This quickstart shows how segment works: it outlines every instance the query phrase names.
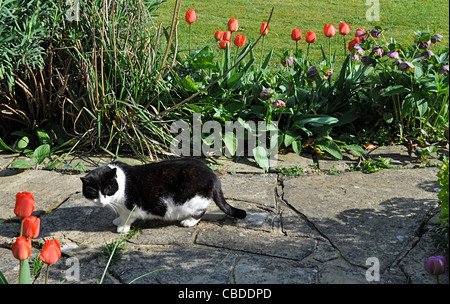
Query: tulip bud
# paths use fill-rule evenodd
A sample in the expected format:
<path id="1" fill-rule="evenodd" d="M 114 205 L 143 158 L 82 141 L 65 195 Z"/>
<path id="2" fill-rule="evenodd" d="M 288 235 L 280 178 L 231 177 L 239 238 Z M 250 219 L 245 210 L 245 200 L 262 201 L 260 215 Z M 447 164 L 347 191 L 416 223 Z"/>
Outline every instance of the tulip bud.
<path id="1" fill-rule="evenodd" d="M 30 217 L 26 217 L 23 221 L 23 229 L 22 233 L 24 237 L 29 238 L 34 238 L 38 237 L 40 230 L 40 219 L 34 216 L 28 216 Z"/>
<path id="2" fill-rule="evenodd" d="M 231 39 L 231 32 L 228 31 L 224 33 L 222 39 L 226 41 L 230 41 Z"/>
<path id="3" fill-rule="evenodd" d="M 26 192 L 16 193 L 16 204 L 14 210 L 14 212 L 18 217 L 23 218 L 30 216 L 34 210 L 34 197 L 32 193 Z"/>
<path id="4" fill-rule="evenodd" d="M 306 34 L 305 42 L 306 41 L 308 43 L 314 43 L 316 40 L 316 36 L 315 32 L 311 31 L 308 31 Z"/>
<path id="5" fill-rule="evenodd" d="M 224 36 L 224 32 L 219 30 L 215 32 L 214 38 L 219 41 L 222 40 L 223 36 Z"/>
<path id="6" fill-rule="evenodd" d="M 229 41 L 225 40 L 221 40 L 219 43 L 218 47 L 220 48 L 218 49 L 224 49 L 228 46 L 230 45 Z"/>
<path id="7" fill-rule="evenodd" d="M 235 38 L 234 43 L 237 47 L 241 47 L 245 44 L 246 38 L 247 37 L 243 35 L 239 35 L 239 33 Z"/>
<path id="8" fill-rule="evenodd" d="M 187 10 L 185 17 L 186 22 L 189 23 L 193 23 L 195 22 L 197 17 L 196 12 L 192 9 L 188 9 L 190 10 Z"/>
<path id="9" fill-rule="evenodd" d="M 297 41 L 301 40 L 302 36 L 301 30 L 297 28 L 296 28 L 292 30 L 291 37 L 292 40 Z"/>
<path id="10" fill-rule="evenodd" d="M 228 22 L 228 28 L 230 32 L 236 32 L 238 30 L 239 26 L 238 22 L 235 18 L 231 18 Z"/>
<path id="11" fill-rule="evenodd" d="M 14 244 L 12 246 L 12 252 L 14 257 L 19 260 L 27 260 L 31 253 L 31 240 L 27 240 L 24 236 L 18 236 Z"/>
<path id="12" fill-rule="evenodd" d="M 336 33 L 337 32 L 335 27 L 331 24 L 326 24 L 324 27 L 324 33 L 326 37 L 333 37 Z"/>
<path id="13" fill-rule="evenodd" d="M 45 263 L 50 265 L 55 263 L 60 259 L 61 255 L 61 251 L 59 242 L 55 239 L 51 240 L 46 241 L 41 252 L 40 257 L 41 261 Z"/>
<path id="14" fill-rule="evenodd" d="M 345 22 L 341 22 L 339 25 L 339 32 L 341 35 L 345 35 L 349 34 L 351 28 L 349 24 Z"/>
<path id="15" fill-rule="evenodd" d="M 269 27 L 267 23 L 268 22 L 262 22 L 261 28 L 260 30 L 260 34 L 263 35 L 267 35 L 269 28 Z"/>
<path id="16" fill-rule="evenodd" d="M 432 275 L 439 276 L 439 275 L 444 273 L 446 268 L 446 259 L 442 256 L 433 256 L 424 260 L 424 266 L 427 272 L 431 274 Z"/>

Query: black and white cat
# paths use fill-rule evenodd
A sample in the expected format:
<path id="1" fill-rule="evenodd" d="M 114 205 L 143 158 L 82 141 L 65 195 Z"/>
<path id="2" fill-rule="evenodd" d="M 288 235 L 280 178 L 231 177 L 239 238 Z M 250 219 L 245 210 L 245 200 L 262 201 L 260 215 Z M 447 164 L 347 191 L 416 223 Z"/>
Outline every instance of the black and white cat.
<path id="1" fill-rule="evenodd" d="M 180 221 L 181 225 L 188 227 L 196 225 L 204 214 L 212 199 L 224 213 L 230 216 L 241 219 L 246 217 L 246 211 L 232 207 L 227 203 L 223 195 L 219 177 L 201 161 L 194 159 L 182 158 L 143 165 L 132 166 L 118 161 L 97 168 L 81 178 L 83 185 L 83 195 L 87 198 L 102 206 L 109 206 L 120 215 L 113 222 L 117 227 L 117 232 L 128 232 L 132 223 L 138 218 L 145 219 L 157 218 L 172 221 Z M 134 206 L 136 206 L 127 223 L 126 220 Z"/>

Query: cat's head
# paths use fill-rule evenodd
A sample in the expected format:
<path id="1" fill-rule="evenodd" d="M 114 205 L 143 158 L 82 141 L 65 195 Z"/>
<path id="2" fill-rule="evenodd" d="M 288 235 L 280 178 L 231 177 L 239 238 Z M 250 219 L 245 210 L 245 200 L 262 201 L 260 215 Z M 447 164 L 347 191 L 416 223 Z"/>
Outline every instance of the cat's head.
<path id="1" fill-rule="evenodd" d="M 116 168 L 112 168 L 108 166 L 102 166 L 92 171 L 81 179 L 83 186 L 82 190 L 84 197 L 91 200 L 95 203 L 104 206 L 109 205 L 114 196 L 119 188 L 117 181 Z"/>

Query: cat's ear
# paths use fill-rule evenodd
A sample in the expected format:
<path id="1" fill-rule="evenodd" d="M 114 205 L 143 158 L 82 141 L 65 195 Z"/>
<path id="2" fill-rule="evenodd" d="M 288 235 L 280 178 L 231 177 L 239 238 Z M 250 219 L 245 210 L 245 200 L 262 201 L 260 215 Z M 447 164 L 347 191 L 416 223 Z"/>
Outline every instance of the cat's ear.
<path id="1" fill-rule="evenodd" d="M 90 181 L 89 177 L 85 177 L 87 176 L 83 177 L 80 177 L 81 180 L 83 184 L 86 184 L 90 182 Z"/>
<path id="2" fill-rule="evenodd" d="M 111 168 L 111 170 L 109 170 L 107 174 L 108 174 L 107 176 L 111 179 L 116 178 L 117 175 L 116 174 L 117 168 Z"/>

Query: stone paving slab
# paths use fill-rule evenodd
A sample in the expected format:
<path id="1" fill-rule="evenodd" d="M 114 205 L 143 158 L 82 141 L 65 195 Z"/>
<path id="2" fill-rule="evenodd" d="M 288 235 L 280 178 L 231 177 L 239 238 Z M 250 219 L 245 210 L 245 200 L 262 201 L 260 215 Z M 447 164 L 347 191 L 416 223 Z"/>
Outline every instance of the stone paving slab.
<path id="1" fill-rule="evenodd" d="M 300 166 L 305 169 L 303 176 L 285 176 L 274 173 L 266 173 L 245 162 L 235 164 L 229 159 L 215 166 L 222 180 L 224 195 L 233 206 L 247 210 L 247 219 L 238 220 L 227 217 L 214 205 L 210 206 L 201 222 L 196 227 L 186 228 L 177 224 L 158 221 L 136 222 L 139 231 L 125 242 L 122 258 L 106 271 L 104 283 L 147 283 L 151 284 L 172 283 L 249 283 L 253 284 L 276 283 L 307 284 L 366 283 L 367 257 L 376 257 L 380 263 L 380 284 L 417 283 L 435 283 L 435 279 L 423 270 L 423 259 L 436 253 L 431 241 L 430 229 L 434 227 L 439 209 L 437 197 L 436 168 L 405 169 L 420 166 L 406 154 L 404 147 L 378 150 L 383 157 L 393 156 L 401 169 L 388 169 L 369 175 L 347 169 L 358 160 L 350 155 L 343 161 L 319 160 L 322 172 L 318 172 L 310 157 L 289 154 L 281 156 L 279 163 L 284 167 Z M 102 276 L 107 260 L 99 254 L 105 244 L 114 242 L 119 236 L 112 221 L 115 217 L 113 210 L 96 206 L 82 197 L 80 176 L 86 174 L 65 171 L 15 170 L 8 168 L 17 156 L 0 154 L 0 269 L 10 283 L 17 280 L 18 262 L 12 257 L 11 248 L 21 224 L 13 213 L 16 192 L 32 191 L 36 199 L 35 215 L 41 218 L 41 234 L 33 242 L 32 256 L 38 254 L 39 244 L 48 239 L 57 238 L 61 244 L 63 255 L 60 261 L 51 267 L 50 283 L 96 283 Z M 75 162 L 84 162 L 88 170 L 111 160 L 103 156 L 89 158 L 73 157 Z M 79 277 L 74 280 L 70 271 L 77 262 L 79 266 Z M 323 174 L 324 170 L 332 170 L 346 172 L 337 175 Z M 441 278 L 441 282 L 448 282 L 448 271 Z M 44 283 L 41 275 L 35 283 Z"/>

